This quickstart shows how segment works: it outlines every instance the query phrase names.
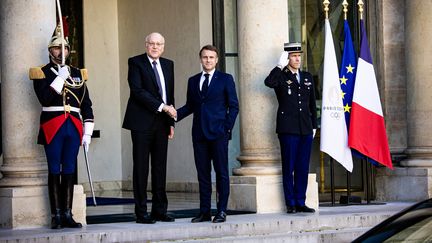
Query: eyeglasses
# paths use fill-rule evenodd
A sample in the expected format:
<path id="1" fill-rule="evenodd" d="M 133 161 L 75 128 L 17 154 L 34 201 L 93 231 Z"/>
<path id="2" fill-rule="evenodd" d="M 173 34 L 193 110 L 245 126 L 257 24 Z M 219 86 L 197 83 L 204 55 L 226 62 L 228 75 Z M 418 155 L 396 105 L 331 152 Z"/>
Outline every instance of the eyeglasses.
<path id="1" fill-rule="evenodd" d="M 150 46 L 160 47 L 164 45 L 164 43 L 152 42 L 146 42 L 147 45 Z"/>

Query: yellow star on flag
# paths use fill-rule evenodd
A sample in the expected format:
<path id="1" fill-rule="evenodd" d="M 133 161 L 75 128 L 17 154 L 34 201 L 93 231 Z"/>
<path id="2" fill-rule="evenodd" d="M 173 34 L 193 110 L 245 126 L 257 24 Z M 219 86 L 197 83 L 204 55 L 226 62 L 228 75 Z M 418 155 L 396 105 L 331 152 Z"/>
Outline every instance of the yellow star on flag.
<path id="1" fill-rule="evenodd" d="M 342 91 L 342 98 L 343 100 L 346 93 Z"/>
<path id="2" fill-rule="evenodd" d="M 344 77 L 346 76 L 342 76 L 342 78 L 340 78 L 341 84 L 345 84 L 346 86 L 346 82 L 348 79 Z"/>
<path id="3" fill-rule="evenodd" d="M 344 112 L 348 112 L 349 113 L 351 108 L 348 104 L 348 102 L 344 107 Z"/>
<path id="4" fill-rule="evenodd" d="M 345 67 L 347 68 L 347 73 L 353 73 L 353 69 L 356 67 L 352 67 L 350 63 L 349 66 Z"/>

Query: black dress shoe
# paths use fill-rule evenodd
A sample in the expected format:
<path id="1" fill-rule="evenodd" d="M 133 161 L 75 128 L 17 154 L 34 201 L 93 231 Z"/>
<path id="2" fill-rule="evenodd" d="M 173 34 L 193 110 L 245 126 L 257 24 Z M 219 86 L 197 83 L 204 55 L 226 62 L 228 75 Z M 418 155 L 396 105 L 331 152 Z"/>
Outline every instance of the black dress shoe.
<path id="1" fill-rule="evenodd" d="M 192 218 L 191 222 L 194 223 L 202 222 L 206 222 L 211 221 L 211 214 L 209 213 L 201 213 L 196 217 Z"/>
<path id="2" fill-rule="evenodd" d="M 144 215 L 144 216 L 137 217 L 136 222 L 136 223 L 145 224 L 153 224 L 157 222 L 153 219 L 153 218 L 148 215 Z"/>
<path id="3" fill-rule="evenodd" d="M 222 211 L 218 213 L 217 214 L 213 219 L 212 222 L 215 223 L 221 223 L 226 221 L 226 213 L 223 211 Z"/>
<path id="4" fill-rule="evenodd" d="M 307 207 L 306 205 L 302 206 L 296 206 L 297 213 L 298 212 L 314 213 L 315 211 L 315 209 Z"/>
<path id="5" fill-rule="evenodd" d="M 159 215 L 154 214 L 150 216 L 156 221 L 169 222 L 174 222 L 175 220 L 175 218 L 174 217 L 167 214 Z"/>
<path id="6" fill-rule="evenodd" d="M 287 213 L 289 214 L 293 214 L 297 212 L 296 207 L 292 206 L 287 206 Z"/>

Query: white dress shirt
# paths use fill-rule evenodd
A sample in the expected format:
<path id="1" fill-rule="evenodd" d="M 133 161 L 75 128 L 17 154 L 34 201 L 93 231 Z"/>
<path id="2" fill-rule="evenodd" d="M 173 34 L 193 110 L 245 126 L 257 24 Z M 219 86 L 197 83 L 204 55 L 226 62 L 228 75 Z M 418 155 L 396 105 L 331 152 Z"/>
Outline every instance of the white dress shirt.
<path id="1" fill-rule="evenodd" d="M 208 86 L 210 86 L 210 83 L 212 79 L 213 75 L 215 71 L 215 69 L 211 70 L 213 71 L 207 72 L 203 71 L 201 77 L 199 85 L 200 89 L 200 91 L 202 90 L 202 86 L 204 82 L 205 78 L 204 74 L 208 73 L 209 75 L 209 79 Z"/>
<path id="2" fill-rule="evenodd" d="M 165 81 L 162 69 L 160 64 L 160 60 L 159 59 L 155 60 L 147 56 L 150 62 L 152 68 L 153 70 L 153 61 L 156 61 L 157 63 L 156 68 L 158 72 L 160 80 L 162 91 L 162 95 L 163 103 L 158 107 L 158 111 L 161 112 L 163 107 L 167 102 L 166 90 Z"/>

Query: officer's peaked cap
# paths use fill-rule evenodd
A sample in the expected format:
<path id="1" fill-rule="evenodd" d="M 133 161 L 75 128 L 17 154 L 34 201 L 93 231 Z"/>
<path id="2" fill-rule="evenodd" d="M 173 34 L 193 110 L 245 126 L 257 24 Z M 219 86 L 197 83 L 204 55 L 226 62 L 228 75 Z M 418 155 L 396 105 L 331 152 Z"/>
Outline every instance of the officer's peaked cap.
<path id="1" fill-rule="evenodd" d="M 301 48 L 301 43 L 300 43 L 294 42 L 296 43 L 284 43 L 284 51 L 287 51 L 289 53 L 301 53 L 303 52 Z"/>

